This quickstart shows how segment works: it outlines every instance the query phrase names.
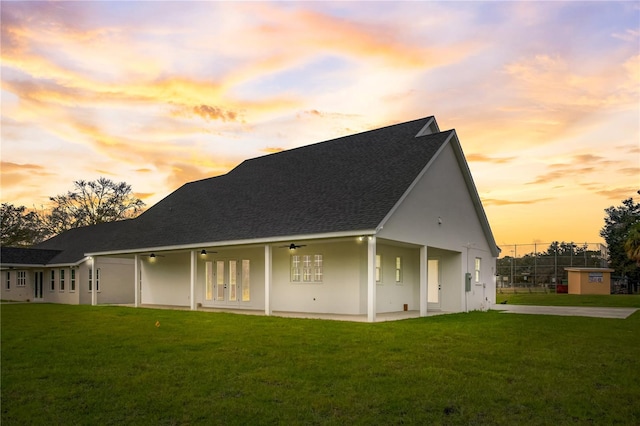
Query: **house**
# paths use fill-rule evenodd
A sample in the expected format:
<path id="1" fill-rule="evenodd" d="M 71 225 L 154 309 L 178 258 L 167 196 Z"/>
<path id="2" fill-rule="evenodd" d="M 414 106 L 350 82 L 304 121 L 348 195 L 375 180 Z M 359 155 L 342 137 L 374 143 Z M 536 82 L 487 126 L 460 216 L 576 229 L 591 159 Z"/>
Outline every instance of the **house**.
<path id="1" fill-rule="evenodd" d="M 23 274 L 6 280 L 12 294 L 17 287 L 28 287 L 36 299 L 67 303 L 123 303 L 183 306 L 195 310 L 201 307 L 264 311 L 268 315 L 274 311 L 363 315 L 374 322 L 378 313 L 412 310 L 423 316 L 432 311 L 458 312 L 485 309 L 495 302 L 495 263 L 499 253 L 455 130 L 440 131 L 434 117 L 428 117 L 247 160 L 224 175 L 185 184 L 135 219 L 70 230 L 34 247 L 43 253 L 33 263 L 2 260 L 3 273 Z M 70 275 L 74 272 L 78 296 L 67 297 Z M 3 284 L 3 298 L 10 298 Z M 38 294 L 42 280 L 46 290 Z"/>
<path id="2" fill-rule="evenodd" d="M 114 258 L 104 257 L 96 261 L 84 254 L 89 251 L 109 247 L 112 237 L 122 230 L 130 221 L 122 221 L 72 229 L 31 248 L 0 247 L 0 263 L 2 271 L 1 299 L 6 300 L 77 304 L 97 304 L 95 297 L 100 296 L 100 304 L 123 304 L 133 301 L 134 290 L 133 285 L 125 285 L 133 279 L 133 260 L 125 257 Z M 107 281 L 110 285 L 101 285 Z"/>

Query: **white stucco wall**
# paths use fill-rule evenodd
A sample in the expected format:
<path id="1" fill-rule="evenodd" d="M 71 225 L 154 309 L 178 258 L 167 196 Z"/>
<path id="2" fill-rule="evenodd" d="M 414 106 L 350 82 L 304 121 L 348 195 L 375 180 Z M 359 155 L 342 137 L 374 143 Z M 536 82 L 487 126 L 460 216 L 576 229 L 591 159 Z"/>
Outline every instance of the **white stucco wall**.
<path id="1" fill-rule="evenodd" d="M 1 281 L 0 298 L 3 300 L 22 301 L 33 300 L 34 296 L 34 288 L 33 284 L 34 276 L 34 271 L 21 268 L 11 268 L 13 269 L 2 270 L 1 273 L 2 283 Z M 26 272 L 26 282 L 24 286 L 17 287 L 17 281 L 18 271 L 22 271 Z M 10 279 L 10 288 L 6 289 L 7 277 L 7 273 L 9 273 Z"/>
<path id="2" fill-rule="evenodd" d="M 45 302 L 51 303 L 74 304 L 79 304 L 79 287 L 78 272 L 76 269 L 76 287 L 75 291 L 71 291 L 71 273 L 69 267 L 59 267 L 57 268 L 47 268 L 43 269 L 44 273 L 44 281 L 43 298 Z M 60 274 L 63 269 L 65 277 L 64 282 L 64 290 L 61 290 L 60 283 Z M 51 291 L 51 272 L 53 271 L 55 275 L 54 281 L 55 285 L 55 289 Z"/>
<path id="3" fill-rule="evenodd" d="M 444 249 L 454 253 L 459 253 L 460 259 L 453 257 L 447 262 L 441 262 L 443 283 L 442 304 L 442 310 L 453 311 L 465 311 L 465 298 L 468 310 L 481 309 L 491 301 L 491 297 L 495 298 L 495 284 L 493 277 L 495 270 L 495 262 L 466 184 L 452 146 L 447 144 L 436 159 L 387 221 L 377 237 L 393 240 L 403 241 L 432 248 Z M 469 270 L 473 274 L 475 257 L 482 257 L 482 284 L 486 287 L 472 285 L 472 291 L 465 297 L 464 290 L 464 274 Z M 428 249 L 430 258 L 434 251 Z"/>
<path id="4" fill-rule="evenodd" d="M 100 269 L 100 284 L 97 299 L 97 304 L 130 304 L 134 302 L 134 266 L 133 259 L 98 257 L 96 267 Z"/>
<path id="5" fill-rule="evenodd" d="M 147 304 L 169 305 L 180 306 L 189 306 L 190 302 L 189 298 L 190 294 L 190 252 L 182 252 L 184 253 L 164 254 L 153 259 L 145 256 L 141 262 L 141 304 Z M 133 271 L 130 276 L 133 277 Z"/>
<path id="6" fill-rule="evenodd" d="M 273 259 L 272 309 L 277 311 L 349 314 L 361 314 L 360 298 L 361 294 L 360 277 L 360 259 L 362 251 L 366 252 L 366 242 L 359 242 L 354 237 L 343 241 L 331 242 L 315 241 L 295 250 L 295 254 L 304 255 L 323 254 L 323 270 L 324 275 L 322 283 L 310 282 L 292 282 L 290 274 L 290 257 L 292 252 L 285 248 L 273 248 Z"/>
<path id="7" fill-rule="evenodd" d="M 378 242 L 376 249 L 376 254 L 380 255 L 382 263 L 381 279 L 376 285 L 376 310 L 378 313 L 402 311 L 404 308 L 404 304 L 408 304 L 408 310 L 419 310 L 419 270 L 420 253 L 419 248 L 415 248 L 399 247 Z M 401 257 L 401 282 L 396 282 L 396 257 Z"/>

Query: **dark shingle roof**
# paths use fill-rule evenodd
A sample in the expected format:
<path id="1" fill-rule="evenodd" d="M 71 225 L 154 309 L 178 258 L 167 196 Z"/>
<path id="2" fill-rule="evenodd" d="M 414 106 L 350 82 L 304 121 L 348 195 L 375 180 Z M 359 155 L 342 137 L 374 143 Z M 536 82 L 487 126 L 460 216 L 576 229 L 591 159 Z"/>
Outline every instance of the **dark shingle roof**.
<path id="1" fill-rule="evenodd" d="M 58 250 L 58 254 L 49 261 L 50 264 L 57 264 L 74 263 L 84 258 L 86 253 L 115 250 L 122 248 L 128 240 L 134 241 L 135 220 L 123 220 L 119 221 L 71 229 L 60 234 L 35 246 L 35 248 L 41 249 Z"/>
<path id="2" fill-rule="evenodd" d="M 60 254 L 60 250 L 52 250 L 17 247 L 0 247 L 0 262 L 4 265 L 44 265 L 49 263 L 56 255 Z"/>
<path id="3" fill-rule="evenodd" d="M 38 245 L 38 249 L 63 250 L 49 263 L 71 263 L 79 261 L 88 253 L 255 239 L 375 229 L 382 221 L 448 138 L 453 131 L 416 136 L 434 117 L 425 118 L 314 144 L 245 161 L 225 175 L 185 184 L 135 219 L 70 230 Z"/>
<path id="4" fill-rule="evenodd" d="M 452 131 L 419 137 L 415 137 L 427 122 L 427 118 L 298 148 L 245 161 L 225 175 L 186 184 L 152 207 L 137 219 L 138 225 L 145 232 L 138 241 L 143 246 L 165 246 L 205 242 L 240 240 L 285 236 L 375 229 L 450 135 Z"/>

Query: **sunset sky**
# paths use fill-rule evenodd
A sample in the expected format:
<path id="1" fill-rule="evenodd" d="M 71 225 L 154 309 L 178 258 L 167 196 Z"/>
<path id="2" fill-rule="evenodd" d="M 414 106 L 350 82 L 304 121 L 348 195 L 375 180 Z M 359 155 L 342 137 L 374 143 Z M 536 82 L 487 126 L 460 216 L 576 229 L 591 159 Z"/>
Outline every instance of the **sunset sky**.
<path id="1" fill-rule="evenodd" d="M 149 207 L 186 182 L 225 173 L 245 159 L 434 114 L 442 130 L 456 129 L 498 244 L 562 241 L 599 242 L 606 208 L 636 194 L 640 186 L 640 2 L 94 2 L 1 2 L 1 201 L 29 207 L 46 206 L 49 197 L 72 189 L 74 179 L 94 180 L 101 176 L 131 184 L 134 191 Z"/>

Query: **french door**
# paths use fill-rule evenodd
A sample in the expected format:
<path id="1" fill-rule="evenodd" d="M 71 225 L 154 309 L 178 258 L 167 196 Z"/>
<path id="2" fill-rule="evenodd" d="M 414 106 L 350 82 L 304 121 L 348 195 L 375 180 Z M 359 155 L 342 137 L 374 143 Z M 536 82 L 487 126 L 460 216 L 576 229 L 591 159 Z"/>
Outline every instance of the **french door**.
<path id="1" fill-rule="evenodd" d="M 43 287 L 44 275 L 43 271 L 37 271 L 35 272 L 34 287 L 34 300 L 42 300 L 43 298 Z"/>
<path id="2" fill-rule="evenodd" d="M 239 304 L 239 302 L 250 302 L 250 260 L 221 259 L 213 261 L 208 261 L 205 265 L 205 301 L 228 305 Z"/>

